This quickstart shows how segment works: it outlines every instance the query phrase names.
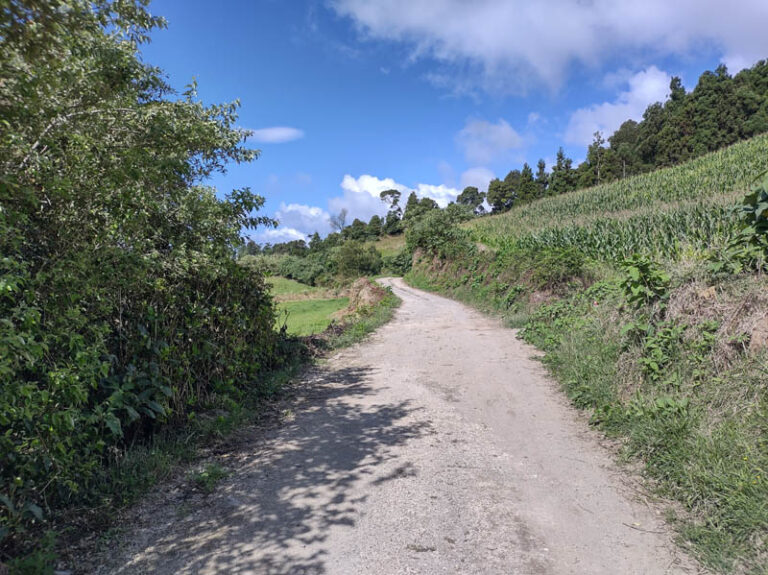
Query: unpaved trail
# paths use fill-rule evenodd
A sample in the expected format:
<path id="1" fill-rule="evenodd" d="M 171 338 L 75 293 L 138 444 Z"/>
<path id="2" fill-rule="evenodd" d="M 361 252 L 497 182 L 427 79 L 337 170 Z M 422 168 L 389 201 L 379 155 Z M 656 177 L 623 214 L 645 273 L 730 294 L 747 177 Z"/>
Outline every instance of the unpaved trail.
<path id="1" fill-rule="evenodd" d="M 696 573 L 698 569 L 675 548 L 663 521 L 615 467 L 610 456 L 533 359 L 534 350 L 516 339 L 514 332 L 456 302 L 407 287 L 401 280 L 388 280 L 404 302 L 393 320 L 364 343 L 338 354 L 299 385 L 292 415 L 283 424 L 259 433 L 224 460 L 233 474 L 185 515 L 167 494 L 155 494 L 135 517 L 137 525 L 103 557 L 97 573 L 218 574 L 633 574 Z"/>

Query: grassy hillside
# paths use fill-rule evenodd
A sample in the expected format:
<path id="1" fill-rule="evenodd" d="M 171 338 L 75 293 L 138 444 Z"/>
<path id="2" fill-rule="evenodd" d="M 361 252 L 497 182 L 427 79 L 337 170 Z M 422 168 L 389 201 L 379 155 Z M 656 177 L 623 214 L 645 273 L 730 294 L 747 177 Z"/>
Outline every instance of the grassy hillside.
<path id="1" fill-rule="evenodd" d="M 727 217 L 727 208 L 740 198 L 759 174 L 768 168 L 768 135 L 763 135 L 697 159 L 686 164 L 615 182 L 530 203 L 503 214 L 479 219 L 467 224 L 475 240 L 495 249 L 507 249 L 516 247 L 537 248 L 574 246 L 593 258 L 611 260 L 640 251 L 674 258 L 689 245 L 697 249 L 723 237 L 733 230 L 733 222 Z"/>
<path id="2" fill-rule="evenodd" d="M 545 351 L 544 361 L 575 405 L 590 412 L 592 423 L 620 442 L 622 458 L 641 462 L 655 492 L 680 504 L 668 512 L 682 542 L 710 568 L 725 573 L 768 574 L 768 276 L 768 235 L 764 221 L 744 230 L 728 207 L 738 204 L 768 164 L 768 136 L 762 136 L 674 168 L 539 201 L 465 224 L 466 236 L 445 249 L 446 234 L 436 229 L 409 234 L 409 241 L 419 247 L 408 280 L 415 285 L 439 291 L 505 317 L 510 324 L 522 328 L 520 336 Z"/>
<path id="3" fill-rule="evenodd" d="M 277 302 L 282 302 L 303 300 L 310 299 L 334 299 L 338 294 L 338 290 L 307 285 L 292 279 L 285 278 L 280 276 L 272 276 L 265 279 L 267 284 L 271 286 L 271 293 Z"/>
<path id="4" fill-rule="evenodd" d="M 405 236 L 401 234 L 394 236 L 384 236 L 375 242 L 373 242 L 373 246 L 380 252 L 383 257 L 390 257 L 395 256 L 405 247 Z"/>

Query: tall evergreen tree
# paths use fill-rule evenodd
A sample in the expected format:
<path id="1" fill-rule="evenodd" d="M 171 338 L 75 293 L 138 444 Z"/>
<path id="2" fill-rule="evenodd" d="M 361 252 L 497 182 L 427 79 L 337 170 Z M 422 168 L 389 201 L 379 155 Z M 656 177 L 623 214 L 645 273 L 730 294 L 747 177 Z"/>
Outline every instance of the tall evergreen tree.
<path id="1" fill-rule="evenodd" d="M 572 168 L 572 159 L 566 156 L 562 147 L 560 147 L 557 153 L 555 165 L 550 176 L 549 195 L 559 195 L 571 191 L 575 188 L 575 174 Z"/>
<path id="2" fill-rule="evenodd" d="M 538 187 L 535 182 L 533 172 L 530 166 L 525 162 L 521 171 L 517 188 L 517 197 L 519 202 L 529 202 L 537 198 Z"/>
<path id="3" fill-rule="evenodd" d="M 537 165 L 537 170 L 536 174 L 535 181 L 537 185 L 537 197 L 542 197 L 547 194 L 548 180 L 548 175 L 546 171 L 546 163 L 544 159 L 539 159 Z"/>

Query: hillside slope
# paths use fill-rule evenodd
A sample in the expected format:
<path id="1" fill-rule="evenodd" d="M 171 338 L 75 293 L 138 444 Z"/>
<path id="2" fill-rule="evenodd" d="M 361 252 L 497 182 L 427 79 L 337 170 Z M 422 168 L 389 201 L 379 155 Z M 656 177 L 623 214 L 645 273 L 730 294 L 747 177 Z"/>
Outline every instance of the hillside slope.
<path id="1" fill-rule="evenodd" d="M 412 285 L 434 289 L 504 316 L 510 324 L 523 327 L 522 336 L 547 353 L 543 360 L 576 405 L 591 412 L 591 422 L 620 441 L 622 457 L 641 462 L 661 494 L 679 501 L 683 507 L 670 515 L 682 538 L 708 566 L 723 572 L 766 573 L 768 547 L 768 281 L 765 276 L 768 253 L 764 214 L 750 227 L 730 215 L 729 206 L 736 205 L 768 165 L 768 136 L 761 136 L 677 167 L 525 205 L 498 216 L 478 219 L 467 225 L 466 239 L 449 250 L 426 234 L 427 241 L 410 238 L 418 248 L 408 279 Z"/>

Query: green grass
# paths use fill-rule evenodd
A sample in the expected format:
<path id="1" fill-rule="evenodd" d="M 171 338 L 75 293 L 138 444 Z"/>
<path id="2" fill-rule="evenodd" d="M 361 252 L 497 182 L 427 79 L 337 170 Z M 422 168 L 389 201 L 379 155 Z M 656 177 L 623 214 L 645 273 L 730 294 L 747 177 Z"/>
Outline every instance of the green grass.
<path id="1" fill-rule="evenodd" d="M 325 330 L 330 324 L 332 320 L 331 316 L 348 305 L 348 298 L 334 297 L 335 293 L 331 290 L 307 285 L 294 280 L 276 276 L 266 279 L 272 286 L 272 291 L 277 303 L 278 315 L 276 327 L 281 328 L 285 323 L 288 335 L 305 336 L 319 333 Z"/>
<path id="2" fill-rule="evenodd" d="M 200 470 L 189 474 L 188 478 L 195 486 L 199 490 L 206 494 L 210 494 L 214 492 L 219 482 L 231 474 L 227 470 L 217 463 L 213 462 L 206 465 Z"/>
<path id="3" fill-rule="evenodd" d="M 307 285 L 294 280 L 278 276 L 272 276 L 267 278 L 267 282 L 272 286 L 272 293 L 277 301 L 288 301 L 306 299 L 331 299 L 334 294 L 333 290 Z"/>
<path id="4" fill-rule="evenodd" d="M 372 244 L 381 254 L 384 257 L 390 257 L 398 254 L 405 246 L 405 235 L 403 234 L 393 236 L 384 236 Z"/>
<path id="5" fill-rule="evenodd" d="M 278 320 L 278 328 L 285 324 L 290 335 L 304 336 L 319 333 L 325 330 L 330 324 L 332 320 L 331 315 L 348 306 L 349 302 L 348 298 L 338 298 L 334 299 L 310 299 L 298 301 L 286 301 L 278 304 L 279 315 Z"/>

